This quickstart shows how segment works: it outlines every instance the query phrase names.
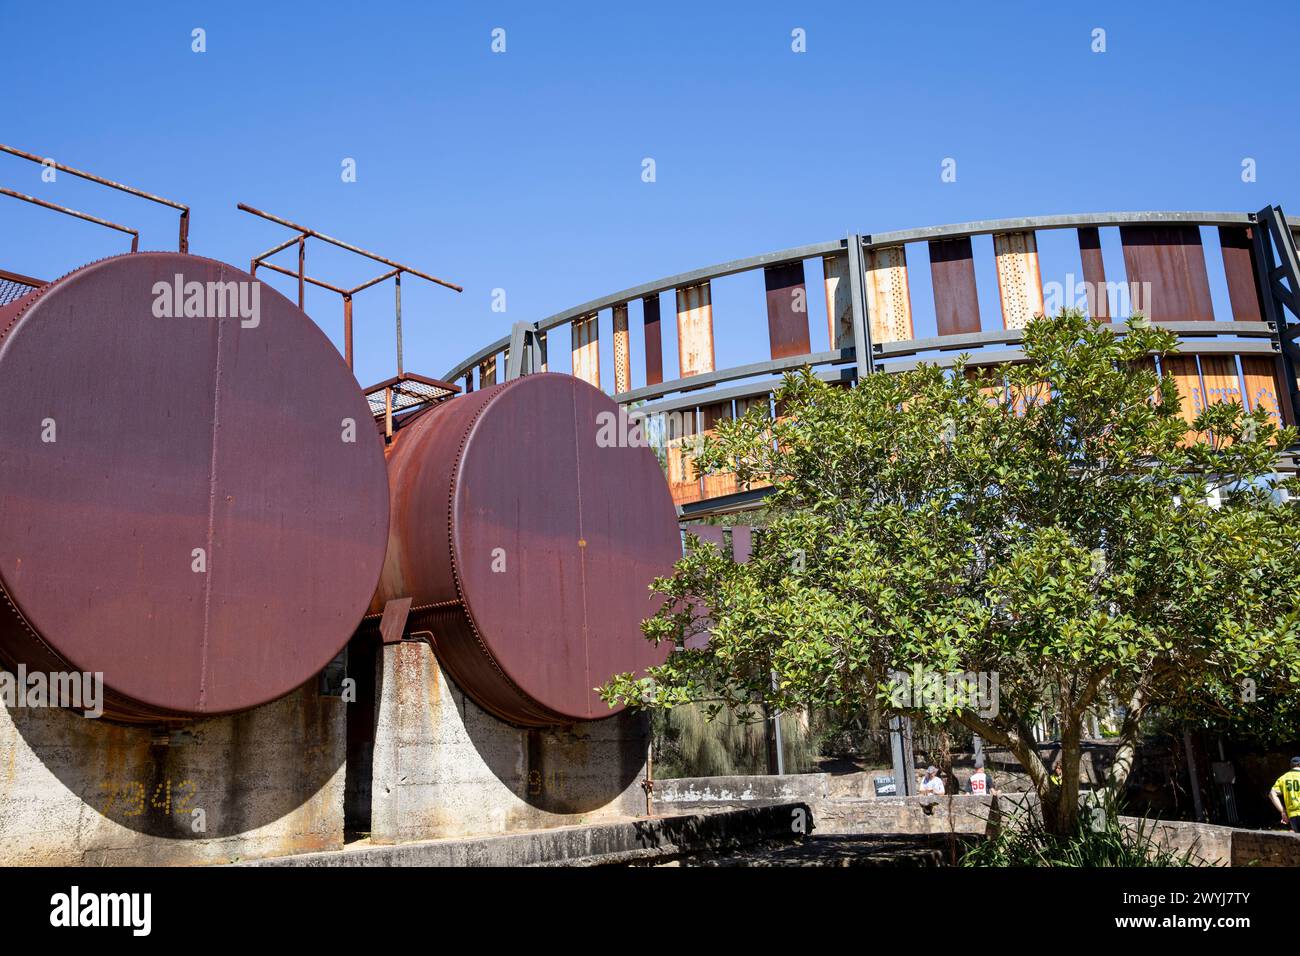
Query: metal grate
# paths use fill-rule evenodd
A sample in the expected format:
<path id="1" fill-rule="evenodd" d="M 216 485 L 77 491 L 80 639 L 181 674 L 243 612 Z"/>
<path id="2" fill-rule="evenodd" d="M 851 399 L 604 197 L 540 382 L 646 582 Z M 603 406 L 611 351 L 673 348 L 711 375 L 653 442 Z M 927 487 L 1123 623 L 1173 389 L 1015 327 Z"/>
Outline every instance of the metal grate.
<path id="1" fill-rule="evenodd" d="M 0 276 L 0 307 L 6 306 L 30 293 L 39 286 Z"/>
<path id="2" fill-rule="evenodd" d="M 389 384 L 375 387 L 367 392 L 367 399 L 373 416 L 378 419 L 385 417 L 385 389 L 392 389 L 392 410 L 394 414 L 420 406 L 444 400 L 454 395 L 455 391 L 440 384 L 415 378 L 406 378 Z"/>

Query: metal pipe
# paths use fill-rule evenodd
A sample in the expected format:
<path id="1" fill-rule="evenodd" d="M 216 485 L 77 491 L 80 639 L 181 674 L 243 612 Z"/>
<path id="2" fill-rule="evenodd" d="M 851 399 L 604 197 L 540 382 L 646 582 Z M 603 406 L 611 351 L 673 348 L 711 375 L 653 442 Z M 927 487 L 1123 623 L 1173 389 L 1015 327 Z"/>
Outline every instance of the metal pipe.
<path id="1" fill-rule="evenodd" d="M 352 295 L 369 288 L 386 280 L 400 274 L 401 269 L 394 269 L 359 285 L 349 290 L 348 293 Z"/>
<path id="2" fill-rule="evenodd" d="M 281 225 L 338 247 L 424 279 L 458 292 L 463 292 L 463 288 L 453 283 L 446 281 L 332 237 L 260 210 L 240 202 L 236 207 L 241 210 Z"/>
<path id="3" fill-rule="evenodd" d="M 277 245 L 263 253 L 255 257 L 253 261 L 256 263 L 268 258 L 273 255 L 287 248 L 297 242 L 300 237 L 292 237 L 287 240 Z"/>
<path id="4" fill-rule="evenodd" d="M 132 236 L 132 252 L 137 252 L 139 235 L 138 231 L 113 222 L 65 207 L 12 190 L 0 186 L 0 193 L 26 202 L 118 231 Z"/>
<path id="5" fill-rule="evenodd" d="M 350 296 L 350 290 L 341 288 L 310 276 L 304 276 L 304 282 L 336 293 L 342 296 Z M 298 272 L 267 262 L 254 260 L 254 267 L 264 268 L 288 277 L 297 278 Z"/>
<path id="6" fill-rule="evenodd" d="M 176 209 L 181 211 L 178 248 L 181 253 L 188 253 L 188 231 L 190 210 L 188 206 L 82 170 L 0 143 L 0 151 L 7 153 L 43 166 L 48 166 L 86 180 L 141 198 Z"/>

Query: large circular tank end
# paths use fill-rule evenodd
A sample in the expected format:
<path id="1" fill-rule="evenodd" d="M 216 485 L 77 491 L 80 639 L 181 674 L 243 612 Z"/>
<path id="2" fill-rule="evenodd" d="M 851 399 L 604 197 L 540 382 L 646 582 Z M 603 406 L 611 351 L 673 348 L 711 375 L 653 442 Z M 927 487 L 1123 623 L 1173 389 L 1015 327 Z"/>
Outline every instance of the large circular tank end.
<path id="1" fill-rule="evenodd" d="M 102 673 L 109 716 L 127 720 L 183 719 L 239 711 L 276 699 L 306 682 L 342 649 L 360 621 L 380 573 L 387 534 L 388 506 L 384 455 L 366 401 L 346 365 L 322 332 L 287 299 L 242 271 L 214 260 L 173 253 L 139 253 L 108 259 L 84 267 L 0 310 L 0 657 L 12 669 Z"/>
<path id="2" fill-rule="evenodd" d="M 544 726 L 598 719 L 616 714 L 594 689 L 619 672 L 639 672 L 664 660 L 669 648 L 650 645 L 639 626 L 659 605 L 649 586 L 656 576 L 668 575 L 681 552 L 676 514 L 664 476 L 650 448 L 629 438 L 615 401 L 584 382 L 566 375 L 540 373 L 493 386 L 438 404 L 396 432 L 389 459 L 392 521 L 389 550 L 373 611 L 394 598 L 412 598 L 412 628 L 428 630 L 440 662 L 468 695 L 493 714 L 519 726 Z"/>

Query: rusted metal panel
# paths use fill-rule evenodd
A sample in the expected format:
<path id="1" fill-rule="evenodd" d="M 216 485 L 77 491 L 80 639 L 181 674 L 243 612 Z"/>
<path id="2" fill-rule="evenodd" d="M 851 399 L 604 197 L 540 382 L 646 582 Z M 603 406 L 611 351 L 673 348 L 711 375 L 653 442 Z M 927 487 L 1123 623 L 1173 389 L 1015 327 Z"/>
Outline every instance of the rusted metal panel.
<path id="1" fill-rule="evenodd" d="M 1091 318 L 1099 322 L 1110 321 L 1108 297 L 1103 256 L 1098 227 L 1080 227 L 1077 232 L 1083 271 L 1087 292 L 1088 310 Z"/>
<path id="2" fill-rule="evenodd" d="M 631 390 L 631 368 L 628 321 L 628 307 L 626 303 L 613 307 L 614 356 L 615 394 L 621 394 Z"/>
<path id="3" fill-rule="evenodd" d="M 715 370 L 715 356 L 710 284 L 706 282 L 700 285 L 676 289 L 679 363 L 680 377 L 687 377 Z"/>
<path id="4" fill-rule="evenodd" d="M 980 331 L 981 325 L 971 240 L 968 236 L 956 239 L 934 240 L 929 243 L 933 290 L 938 334 L 942 336 Z"/>
<path id="5" fill-rule="evenodd" d="M 1232 227 L 1222 226 L 1218 229 L 1233 321 L 1261 321 L 1263 312 L 1257 282 L 1252 232 L 1250 227 Z"/>
<path id="6" fill-rule="evenodd" d="M 498 357 L 493 355 L 481 362 L 479 368 L 479 382 L 480 388 L 484 388 L 493 385 L 497 383 L 497 371 Z"/>
<path id="7" fill-rule="evenodd" d="M 1178 388 L 1180 399 L 1180 415 L 1189 426 L 1186 435 L 1186 441 L 1195 441 L 1199 434 L 1191 427 L 1197 415 L 1205 408 L 1205 392 L 1201 380 L 1199 367 L 1196 356 L 1165 356 L 1160 359 L 1161 377 L 1172 377 Z"/>
<path id="8" fill-rule="evenodd" d="M 1278 369 L 1276 361 L 1268 357 L 1244 356 L 1241 359 L 1244 380 L 1243 384 L 1247 410 L 1252 411 L 1258 408 L 1263 408 L 1275 425 L 1281 426 L 1283 422 L 1279 400 Z"/>
<path id="9" fill-rule="evenodd" d="M 905 247 L 897 246 L 869 249 L 864 252 L 865 286 L 872 342 L 879 343 L 908 341 L 914 337 Z M 851 343 L 851 314 L 849 339 Z"/>
<path id="10" fill-rule="evenodd" d="M 613 715 L 593 689 L 620 671 L 640 671 L 663 660 L 668 650 L 646 643 L 638 625 L 658 608 L 648 589 L 653 577 L 668 574 L 681 551 L 675 512 L 655 455 L 638 443 L 611 441 L 601 423 L 618 414 L 613 400 L 572 376 L 535 373 L 443 403 L 398 432 L 390 449 L 389 473 L 393 520 L 389 551 L 372 610 L 397 597 L 412 597 L 411 626 L 429 630 L 438 659 L 467 694 L 497 717 L 523 726 L 547 726 Z"/>
<path id="11" fill-rule="evenodd" d="M 677 505 L 701 500 L 702 494 L 701 482 L 694 470 L 693 461 L 699 438 L 694 410 L 689 410 L 679 415 L 667 415 L 664 420 L 666 432 L 664 446 L 668 484 L 672 499 Z"/>
<path id="12" fill-rule="evenodd" d="M 599 332 L 598 314 L 592 314 L 571 322 L 572 334 L 572 367 L 574 376 L 598 388 L 600 387 Z"/>
<path id="13" fill-rule="evenodd" d="M 1021 330 L 1035 317 L 1043 314 L 1044 308 L 1041 276 L 1035 234 L 1031 232 L 996 233 L 993 238 L 1004 328 Z"/>
<path id="14" fill-rule="evenodd" d="M 1128 284 L 1138 293 L 1134 296 L 1134 311 L 1141 310 L 1151 321 L 1213 321 L 1214 315 L 1199 229 L 1195 226 L 1166 225 L 1162 226 L 1120 226 Z"/>
<path id="15" fill-rule="evenodd" d="M 764 268 L 764 276 L 771 358 L 777 359 L 808 354 L 811 350 L 808 318 L 807 295 L 803 261 Z"/>
<path id="16" fill-rule="evenodd" d="M 1223 402 L 1235 402 L 1244 407 L 1241 383 L 1235 356 L 1207 356 L 1200 356 L 1201 376 L 1205 391 L 1205 401 L 1211 405 Z"/>
<path id="17" fill-rule="evenodd" d="M 103 672 L 109 713 L 124 720 L 165 720 L 242 711 L 285 695 L 317 673 L 342 649 L 360 621 L 381 566 L 389 522 L 382 449 L 366 401 L 342 358 L 319 329 L 285 297 L 227 264 L 177 253 L 141 253 L 96 262 L 50 285 L 0 326 L 0 526 L 0 585 L 11 606 L 0 605 L 0 658 L 36 670 Z M 257 318 L 232 308 L 227 289 L 257 296 Z"/>
<path id="18" fill-rule="evenodd" d="M 851 287 L 848 256 L 840 254 L 823 257 L 825 295 L 828 327 L 828 349 L 853 348 L 853 329 Z"/>
<path id="19" fill-rule="evenodd" d="M 645 350 L 645 363 L 646 385 L 662 384 L 663 380 L 662 349 L 662 334 L 660 322 L 660 299 L 658 295 L 642 298 L 643 310 L 643 326 Z"/>
<path id="20" fill-rule="evenodd" d="M 702 476 L 703 487 L 702 493 L 704 500 L 736 493 L 739 489 L 735 473 L 729 471 Z M 705 436 L 715 433 L 718 422 L 732 418 L 732 401 L 726 401 L 702 406 L 700 410 L 702 431 Z"/>

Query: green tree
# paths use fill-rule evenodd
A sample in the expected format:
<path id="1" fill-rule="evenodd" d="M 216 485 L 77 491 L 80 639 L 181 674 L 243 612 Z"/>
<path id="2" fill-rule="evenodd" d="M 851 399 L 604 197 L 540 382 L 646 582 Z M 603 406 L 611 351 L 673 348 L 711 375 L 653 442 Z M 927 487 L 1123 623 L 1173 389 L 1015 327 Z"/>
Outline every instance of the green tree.
<path id="1" fill-rule="evenodd" d="M 1281 503 L 1278 455 L 1297 435 L 1231 403 L 1213 405 L 1196 417 L 1192 442 L 1172 377 L 1159 378 L 1153 359 L 1175 351 L 1176 337 L 1137 318 L 1118 330 L 1069 312 L 1035 321 L 1025 330 L 1024 361 L 981 371 L 925 365 L 909 372 L 870 375 L 851 389 L 830 386 L 806 370 L 785 377 L 776 396 L 783 414 L 775 423 L 756 412 L 720 425 L 698 458 L 701 471 L 735 470 L 742 481 L 771 480 L 769 519 L 750 562 L 737 566 L 709 546 L 691 546 L 671 577 L 654 582 L 666 602 L 643 627 L 649 640 L 671 642 L 678 649 L 646 678 L 618 675 L 602 691 L 607 700 L 656 709 L 696 701 L 750 715 L 760 706 L 862 708 L 871 700 L 933 721 L 952 719 L 1016 755 L 1035 785 L 1049 830 L 1064 835 L 1077 826 L 1080 747 L 1086 715 L 1116 704 L 1125 713 L 1111 785 L 1127 779 L 1145 715 L 1160 706 L 1194 712 L 1197 701 L 1250 714 L 1279 705 L 1300 680 L 1300 540 L 1296 501 Z M 919 665 L 928 675 L 967 672 L 997 676 L 996 712 L 963 694 L 900 698 L 896 676 Z M 1059 781 L 1037 756 L 1031 726 L 1040 714 L 1058 719 L 1064 767 Z M 686 638 L 707 630 L 707 646 L 686 648 Z"/>

